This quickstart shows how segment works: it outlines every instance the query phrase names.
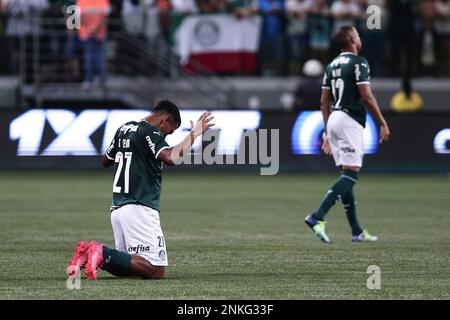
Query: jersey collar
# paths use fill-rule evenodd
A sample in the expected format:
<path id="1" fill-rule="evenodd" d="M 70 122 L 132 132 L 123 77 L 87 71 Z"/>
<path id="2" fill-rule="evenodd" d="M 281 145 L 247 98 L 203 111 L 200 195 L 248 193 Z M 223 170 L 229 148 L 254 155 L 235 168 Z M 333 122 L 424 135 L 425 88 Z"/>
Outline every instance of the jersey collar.
<path id="1" fill-rule="evenodd" d="M 342 55 L 347 54 L 354 55 L 356 56 L 357 55 L 352 52 L 343 52 L 339 54 Z"/>
<path id="2" fill-rule="evenodd" d="M 143 121 L 155 128 L 156 128 L 157 132 L 158 130 L 159 132 L 162 136 L 164 136 L 161 130 L 161 129 L 147 121 L 148 120 L 143 119 L 140 121 Z"/>

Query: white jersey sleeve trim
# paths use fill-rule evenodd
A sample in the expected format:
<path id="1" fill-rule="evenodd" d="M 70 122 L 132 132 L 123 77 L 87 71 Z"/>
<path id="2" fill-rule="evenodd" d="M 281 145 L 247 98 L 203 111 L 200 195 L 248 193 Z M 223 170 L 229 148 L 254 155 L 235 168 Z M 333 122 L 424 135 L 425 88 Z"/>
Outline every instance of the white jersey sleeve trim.
<path id="1" fill-rule="evenodd" d="M 155 158 L 156 159 L 157 159 L 159 155 L 162 150 L 170 148 L 169 146 L 166 146 L 162 148 L 156 153 Z"/>
<path id="2" fill-rule="evenodd" d="M 365 84 L 369 84 L 370 86 L 370 82 L 368 81 L 364 81 L 360 82 L 356 82 L 357 85 Z"/>
<path id="3" fill-rule="evenodd" d="M 105 154 L 105 155 L 109 160 L 114 161 L 115 159 L 111 157 L 106 153 Z"/>
<path id="4" fill-rule="evenodd" d="M 331 88 L 327 86 L 322 86 L 321 88 L 323 89 L 330 90 Z"/>

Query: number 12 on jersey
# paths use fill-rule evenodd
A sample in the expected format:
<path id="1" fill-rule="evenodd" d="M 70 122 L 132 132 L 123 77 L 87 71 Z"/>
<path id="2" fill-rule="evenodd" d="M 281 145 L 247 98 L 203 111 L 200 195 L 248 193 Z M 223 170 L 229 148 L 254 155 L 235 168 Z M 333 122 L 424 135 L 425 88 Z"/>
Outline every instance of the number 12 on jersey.
<path id="1" fill-rule="evenodd" d="M 344 88 L 344 83 L 343 79 L 339 78 L 337 79 L 332 79 L 331 82 L 332 91 L 335 102 L 334 108 L 337 109 L 341 108 L 340 107 L 340 104 L 343 96 Z"/>
<path id="2" fill-rule="evenodd" d="M 113 188 L 113 192 L 116 193 L 121 193 L 122 191 L 122 187 L 118 185 L 119 180 L 122 173 L 123 167 L 125 161 L 125 169 L 123 174 L 124 176 L 123 183 L 124 181 L 124 193 L 129 193 L 129 175 L 132 158 L 132 152 L 125 152 L 124 154 L 121 152 L 117 152 L 115 159 L 115 163 L 118 163 L 114 179 Z"/>

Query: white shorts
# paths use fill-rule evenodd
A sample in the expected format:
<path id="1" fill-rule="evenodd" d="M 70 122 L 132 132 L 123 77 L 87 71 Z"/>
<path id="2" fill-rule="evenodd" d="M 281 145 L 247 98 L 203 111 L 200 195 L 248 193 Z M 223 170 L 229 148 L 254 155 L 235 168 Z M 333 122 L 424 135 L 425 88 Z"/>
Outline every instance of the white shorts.
<path id="1" fill-rule="evenodd" d="M 141 256 L 151 263 L 154 266 L 168 266 L 168 261 L 165 240 L 161 229 L 159 213 L 155 210 L 145 206 L 133 204 L 127 204 L 111 212 L 111 220 L 115 242 L 115 246 L 117 250 Z"/>
<path id="2" fill-rule="evenodd" d="M 327 128 L 327 135 L 330 145 L 336 166 L 349 166 L 362 167 L 364 153 L 363 142 L 363 126 L 356 121 L 343 111 L 333 111 L 328 119 Z"/>

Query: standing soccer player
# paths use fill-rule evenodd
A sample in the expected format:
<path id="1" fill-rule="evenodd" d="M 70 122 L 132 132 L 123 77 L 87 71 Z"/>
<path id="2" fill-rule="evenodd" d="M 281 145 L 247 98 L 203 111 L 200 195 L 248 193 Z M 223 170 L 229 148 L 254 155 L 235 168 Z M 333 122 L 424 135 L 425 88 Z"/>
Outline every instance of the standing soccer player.
<path id="1" fill-rule="evenodd" d="M 361 228 L 357 218 L 355 198 L 353 188 L 358 179 L 358 174 L 362 166 L 363 154 L 363 130 L 366 118 L 366 107 L 380 126 L 380 144 L 388 140 L 390 133 L 388 126 L 371 91 L 370 84 L 370 69 L 366 59 L 358 55 L 362 47 L 361 41 L 357 31 L 354 27 L 346 26 L 340 28 L 334 37 L 334 40 L 341 50 L 341 54 L 334 59 L 327 67 L 323 80 L 321 102 L 321 110 L 323 115 L 325 126 L 322 149 L 328 155 L 332 154 L 336 165 L 342 169 L 342 173 L 331 187 L 317 210 L 305 218 L 305 222 L 314 232 L 319 239 L 326 243 L 331 242 L 325 231 L 325 216 L 332 206 L 340 199 L 343 203 L 352 232 L 352 241 L 356 242 L 371 241 L 377 241 L 378 237 L 370 235 L 367 230 Z M 331 96 L 334 100 L 330 111 Z"/>
<path id="2" fill-rule="evenodd" d="M 163 279 L 168 262 L 165 241 L 160 223 L 160 197 L 163 167 L 163 163 L 171 166 L 180 162 L 181 158 L 189 151 L 196 138 L 202 134 L 213 125 L 211 121 L 214 117 L 208 112 L 203 113 L 195 125 L 191 122 L 191 131 L 182 142 L 171 148 L 165 141 L 166 136 L 173 133 L 181 124 L 180 112 L 177 106 L 171 102 L 166 100 L 159 102 L 150 114 L 140 121 L 130 121 L 119 127 L 112 142 L 102 160 L 103 167 L 108 167 L 114 164 L 113 197 L 111 209 L 111 220 L 115 242 L 115 250 L 95 241 L 90 242 L 80 241 L 75 249 L 74 255 L 69 262 L 68 272 L 70 276 L 85 267 L 85 273 L 88 279 L 96 280 L 98 267 L 116 276 L 137 276 L 150 279 Z"/>

